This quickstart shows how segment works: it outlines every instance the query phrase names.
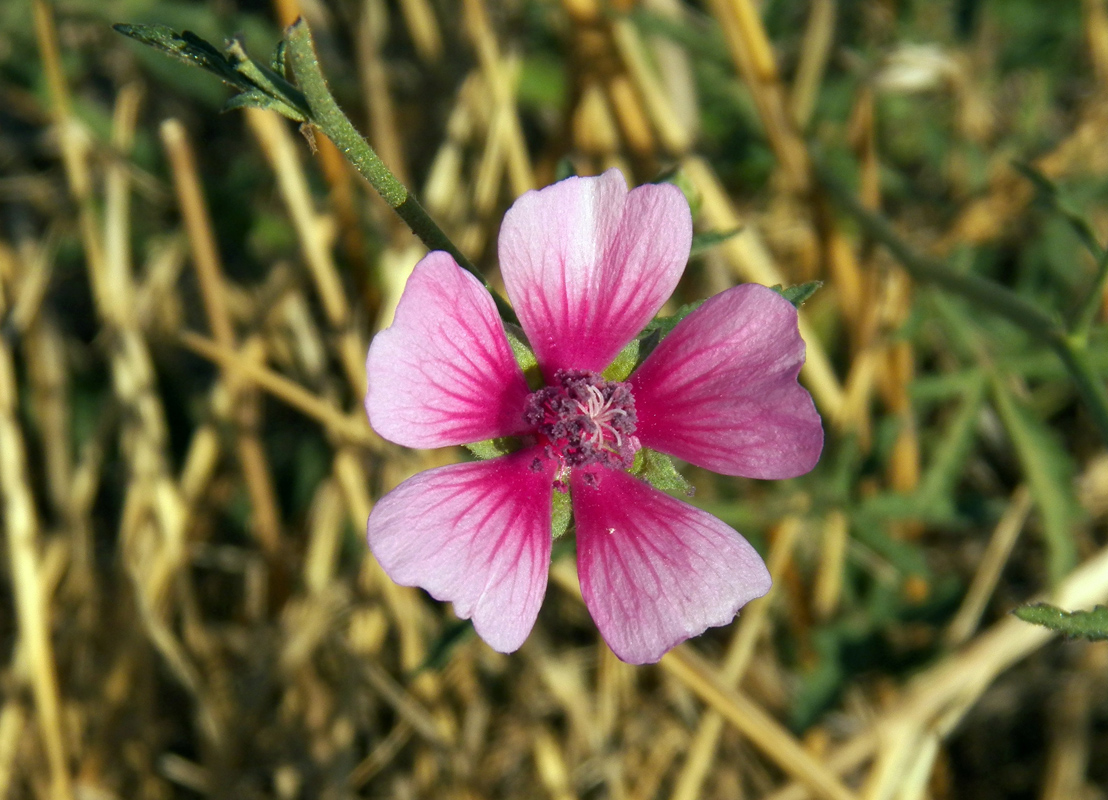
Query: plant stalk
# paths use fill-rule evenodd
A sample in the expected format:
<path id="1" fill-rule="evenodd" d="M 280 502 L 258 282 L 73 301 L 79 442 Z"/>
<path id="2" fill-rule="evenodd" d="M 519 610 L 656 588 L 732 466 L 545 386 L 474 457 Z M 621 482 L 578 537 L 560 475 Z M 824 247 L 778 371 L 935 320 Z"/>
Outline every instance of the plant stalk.
<path id="1" fill-rule="evenodd" d="M 519 324 L 515 313 L 503 298 L 489 286 L 484 277 L 446 235 L 412 194 L 396 178 L 339 107 L 328 87 L 321 69 L 308 25 L 301 17 L 286 30 L 287 58 L 298 87 L 304 93 L 312 113 L 311 122 L 331 140 L 430 250 L 440 250 L 449 253 L 461 267 L 477 277 L 491 294 L 501 317 L 505 322 Z"/>

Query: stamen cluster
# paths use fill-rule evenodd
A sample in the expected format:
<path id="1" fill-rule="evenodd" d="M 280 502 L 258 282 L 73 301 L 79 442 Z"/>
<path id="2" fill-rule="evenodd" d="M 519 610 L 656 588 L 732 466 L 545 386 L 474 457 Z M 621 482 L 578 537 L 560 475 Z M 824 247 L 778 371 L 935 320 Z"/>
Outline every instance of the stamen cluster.
<path id="1" fill-rule="evenodd" d="M 595 465 L 621 469 L 630 468 L 639 441 L 633 436 L 636 426 L 634 401 L 629 384 L 604 380 L 596 373 L 585 370 L 559 370 L 555 375 L 555 384 L 536 391 L 526 399 L 524 421 L 532 427 L 548 459 L 556 460 L 562 468 L 570 468 Z"/>

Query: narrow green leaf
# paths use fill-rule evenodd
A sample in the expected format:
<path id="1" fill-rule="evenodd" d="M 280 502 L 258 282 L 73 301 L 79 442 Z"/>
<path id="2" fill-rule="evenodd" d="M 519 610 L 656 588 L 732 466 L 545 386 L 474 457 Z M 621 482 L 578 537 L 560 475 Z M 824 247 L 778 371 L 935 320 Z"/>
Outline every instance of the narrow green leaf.
<path id="1" fill-rule="evenodd" d="M 819 290 L 823 286 L 823 281 L 813 281 L 787 287 L 776 285 L 769 287 L 786 299 L 796 308 L 798 308 Z"/>
<path id="2" fill-rule="evenodd" d="M 237 39 L 231 40 L 223 52 L 210 43 L 189 31 L 179 33 L 164 25 L 136 25 L 119 24 L 112 26 L 116 31 L 188 64 L 199 67 L 213 74 L 241 92 L 227 103 L 226 108 L 258 107 L 276 111 L 298 122 L 305 122 L 312 116 L 304 94 L 283 77 L 283 72 L 272 70 L 249 57 L 241 41 Z M 282 43 L 275 57 L 275 65 L 283 69 L 284 48 Z"/>
<path id="3" fill-rule="evenodd" d="M 970 371 L 961 378 L 960 389 L 963 399 L 959 409 L 947 426 L 937 447 L 932 454 L 921 482 L 917 495 L 924 504 L 930 505 L 949 502 L 956 484 L 963 474 L 966 461 L 975 440 L 978 419 L 984 402 L 986 383 L 983 373 Z"/>
<path id="4" fill-rule="evenodd" d="M 697 233 L 693 235 L 691 247 L 690 258 L 700 255 L 737 235 L 742 231 L 742 226 L 732 230 L 726 231 L 712 231 Z"/>
<path id="5" fill-rule="evenodd" d="M 271 96 L 258 89 L 252 89 L 245 92 L 241 92 L 231 97 L 223 106 L 223 111 L 228 111 L 241 108 L 254 107 L 274 111 L 298 122 L 305 122 L 304 117 L 298 111 L 282 101 Z"/>
<path id="6" fill-rule="evenodd" d="M 1034 185 L 1040 197 L 1050 206 L 1052 210 L 1065 220 L 1085 247 L 1098 261 L 1104 257 L 1104 251 L 1092 226 L 1087 219 L 1072 209 L 1063 197 L 1057 185 L 1033 166 L 1025 162 L 1013 161 L 1012 166 Z"/>
<path id="7" fill-rule="evenodd" d="M 570 177 L 575 177 L 577 173 L 572 159 L 563 156 L 556 164 L 555 169 L 555 181 L 560 181 Z"/>
<path id="8" fill-rule="evenodd" d="M 677 324 L 703 304 L 706 300 L 699 300 L 681 306 L 674 315 L 667 317 L 656 318 L 646 325 L 645 332 L 653 332 L 657 331 L 662 337 L 669 334 Z"/>
<path id="9" fill-rule="evenodd" d="M 453 653 L 458 646 L 472 638 L 476 634 L 471 621 L 467 619 L 458 621 L 452 625 L 448 626 L 430 646 L 428 655 L 421 664 L 409 673 L 408 678 L 413 678 L 426 671 L 440 671 L 448 664 Z"/>
<path id="10" fill-rule="evenodd" d="M 228 63 L 252 85 L 257 87 L 260 91 L 278 101 L 279 105 L 272 108 L 299 122 L 307 121 L 311 116 L 311 109 L 304 94 L 278 73 L 249 57 L 242 41 L 236 38 L 228 42 L 225 52 Z M 292 114 L 281 111 L 281 106 L 289 109 Z M 285 48 L 281 48 L 282 59 Z"/>
<path id="11" fill-rule="evenodd" d="M 1090 640 L 1108 640 L 1108 606 L 1096 606 L 1093 610 L 1068 612 L 1045 603 L 1017 607 L 1013 613 L 1023 621 L 1039 625 L 1072 637 L 1084 638 Z"/>
<path id="12" fill-rule="evenodd" d="M 645 357 L 642 353 L 644 348 L 644 340 L 649 337 L 641 337 L 633 340 L 624 347 L 609 366 L 602 372 L 602 377 L 608 381 L 625 381 Z M 653 335 L 655 339 L 658 337 Z"/>
<path id="13" fill-rule="evenodd" d="M 144 25 L 114 24 L 113 29 L 122 34 L 154 48 L 172 57 L 191 65 L 199 67 L 215 75 L 225 82 L 243 91 L 249 90 L 250 84 L 238 74 L 232 65 L 219 49 L 190 31 L 179 33 L 165 25 Z"/>
<path id="14" fill-rule="evenodd" d="M 1076 565 L 1077 557 L 1073 528 L 1079 518 L 1079 507 L 1073 484 L 1073 465 L 1065 450 L 1045 424 L 1034 416 L 1028 408 L 1008 391 L 1001 380 L 995 378 L 992 383 L 995 406 L 1014 446 L 1040 514 L 1043 533 L 1047 547 L 1049 571 L 1052 582 L 1056 583 Z"/>

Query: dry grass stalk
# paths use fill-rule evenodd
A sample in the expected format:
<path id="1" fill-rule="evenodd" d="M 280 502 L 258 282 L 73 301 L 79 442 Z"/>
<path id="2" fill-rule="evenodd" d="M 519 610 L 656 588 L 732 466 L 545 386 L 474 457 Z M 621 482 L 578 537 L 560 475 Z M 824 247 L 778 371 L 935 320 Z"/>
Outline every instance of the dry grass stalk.
<path id="1" fill-rule="evenodd" d="M 758 12 L 750 0 L 711 0 L 710 7 L 724 34 L 737 68 L 751 94 L 767 136 L 785 176 L 788 186 L 799 193 L 805 192 L 810 182 L 807 151 L 793 124 L 792 118 L 786 108 L 785 93 L 780 81 L 772 48 Z"/>
<path id="2" fill-rule="evenodd" d="M 535 182 L 514 99 L 514 91 L 511 68 L 503 61 L 483 0 L 466 0 L 463 4 L 466 25 L 475 46 L 486 84 L 491 91 L 494 107 L 493 115 L 494 121 L 490 126 L 499 136 L 503 136 L 508 177 L 513 197 L 535 188 Z"/>
<path id="3" fill-rule="evenodd" d="M 944 633 L 944 643 L 949 647 L 959 647 L 972 636 L 993 593 L 1031 510 L 1032 497 L 1026 486 L 1021 485 L 1013 494 L 1005 511 L 998 522 L 980 559 L 979 566 L 957 612 Z"/>
<path id="4" fill-rule="evenodd" d="M 356 395 L 364 392 L 365 380 L 364 357 L 366 347 L 356 330 L 344 287 L 331 254 L 331 243 L 322 220 L 315 210 L 301 163 L 285 120 L 275 113 L 247 108 L 246 113 L 250 127 L 272 167 L 283 199 L 298 237 L 303 258 L 331 328 L 350 388 Z"/>
<path id="5" fill-rule="evenodd" d="M 443 49 L 442 36 L 437 19 L 429 0 L 400 0 L 400 7 L 410 34 L 422 58 L 428 62 L 436 62 L 442 57 Z"/>
<path id="6" fill-rule="evenodd" d="M 210 220 L 192 152 L 183 126 L 177 120 L 167 120 L 161 127 L 162 140 L 168 153 L 179 203 L 190 243 L 208 321 L 216 340 L 222 348 L 233 351 L 236 347 L 236 336 L 225 301 L 224 280 Z M 251 501 L 252 529 L 268 558 L 276 560 L 281 549 L 280 522 L 275 493 L 264 450 L 255 430 L 259 421 L 255 393 L 240 392 L 241 382 L 233 371 L 224 366 L 224 377 L 231 420 L 241 429 L 236 439 L 237 450 Z"/>
<path id="7" fill-rule="evenodd" d="M 369 446 L 378 446 L 380 441 L 368 428 L 359 414 L 348 416 L 322 399 L 260 364 L 246 359 L 240 355 L 194 333 L 184 332 L 180 335 L 182 344 L 202 356 L 235 370 L 238 379 L 251 381 L 280 399 L 323 424 L 337 439 L 350 441 Z"/>
<path id="8" fill-rule="evenodd" d="M 695 155 L 682 160 L 682 167 L 701 196 L 703 205 L 702 215 L 709 229 L 723 231 L 741 229 L 739 233 L 720 245 L 720 249 L 730 262 L 739 279 L 769 285 L 790 283 L 779 270 L 757 231 L 738 216 L 720 182 L 707 162 Z M 807 345 L 806 362 L 802 374 L 821 411 L 837 425 L 844 415 L 845 398 L 843 389 L 818 338 L 808 323 L 803 310 L 800 315 L 800 329 Z"/>
<path id="9" fill-rule="evenodd" d="M 767 624 L 769 611 L 778 593 L 778 581 L 790 564 L 797 538 L 801 531 L 801 522 L 795 518 L 787 518 L 778 526 L 767 562 L 775 587 L 767 596 L 748 605 L 742 613 L 719 672 L 721 681 L 726 685 L 738 688 L 754 654 L 754 649 Z M 702 717 L 688 747 L 688 755 L 674 785 L 670 800 L 694 800 L 701 796 L 703 784 L 716 757 L 717 745 L 725 719 L 718 711 L 709 710 Z"/>
<path id="10" fill-rule="evenodd" d="M 33 497 L 29 488 L 24 443 L 20 424 L 17 418 L 18 393 L 11 351 L 6 343 L 0 341 L 0 490 L 3 496 L 4 525 L 8 546 L 8 557 L 14 589 L 20 646 L 18 651 L 24 662 L 24 679 L 30 684 L 35 703 L 37 725 L 49 766 L 51 800 L 70 800 L 74 797 L 66 744 L 68 736 L 63 727 L 63 712 L 51 635 L 50 594 L 46 594 L 41 575 L 39 526 Z M 5 718 L 10 730 L 22 726 L 18 712 L 13 709 Z"/>
<path id="11" fill-rule="evenodd" d="M 411 186 L 400 133 L 397 126 L 396 111 L 389 85 L 389 74 L 381 52 L 388 22 L 387 10 L 382 0 L 368 0 L 364 5 L 357 32 L 358 62 L 366 109 L 369 114 L 369 139 L 381 158 L 402 184 Z"/>
<path id="12" fill-rule="evenodd" d="M 615 19 L 611 26 L 612 39 L 626 70 L 642 100 L 642 106 L 648 115 L 662 147 L 668 156 L 681 156 L 692 146 L 692 137 L 686 120 L 696 118 L 679 116 L 659 77 L 650 65 L 646 50 L 634 25 L 626 19 Z"/>
<path id="13" fill-rule="evenodd" d="M 1103 688 L 1104 682 L 1097 673 L 1097 661 L 1104 660 L 1086 656 L 1074 665 L 1073 674 L 1063 677 L 1055 691 L 1056 699 L 1052 705 L 1054 712 L 1050 721 L 1051 739 L 1047 764 L 1040 797 L 1044 800 L 1064 800 L 1068 798 L 1083 798 L 1091 795 L 1086 784 L 1086 775 L 1090 753 L 1090 729 L 1094 687 Z"/>
<path id="14" fill-rule="evenodd" d="M 837 0 L 814 0 L 809 5 L 808 20 L 801 49 L 801 59 L 797 69 L 789 99 L 789 107 L 794 124 L 799 131 L 804 131 L 810 122 L 827 64 L 832 51 L 837 13 Z"/>
<path id="15" fill-rule="evenodd" d="M 936 724 L 946 734 L 999 674 L 1055 637 L 1053 633 L 1044 628 L 1029 625 L 1009 616 L 977 636 L 958 651 L 923 672 L 908 685 L 894 704 L 871 723 L 868 729 L 835 749 L 826 759 L 829 766 L 841 775 L 856 769 L 871 757 L 880 745 L 884 731 L 919 731 Z M 1072 572 L 1047 600 L 1064 608 L 1083 608 L 1108 602 L 1108 549 L 1103 549 Z M 773 800 L 799 800 L 810 795 L 803 786 L 795 785 L 773 795 Z M 894 743 L 907 735 L 893 733 L 890 738 Z"/>

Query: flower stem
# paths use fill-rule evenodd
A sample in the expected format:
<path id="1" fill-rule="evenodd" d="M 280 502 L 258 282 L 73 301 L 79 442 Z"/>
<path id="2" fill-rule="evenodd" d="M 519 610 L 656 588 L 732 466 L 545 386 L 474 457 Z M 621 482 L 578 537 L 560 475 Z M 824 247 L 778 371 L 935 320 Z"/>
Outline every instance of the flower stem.
<path id="1" fill-rule="evenodd" d="M 939 286 L 972 302 L 978 306 L 1005 318 L 1054 350 L 1065 366 L 1100 432 L 1103 441 L 1108 445 L 1108 392 L 1087 358 L 1086 336 L 1081 332 L 1075 336 L 1070 336 L 1060 322 L 1014 292 L 994 282 L 975 275 L 958 273 L 944 263 L 919 254 L 898 236 L 889 223 L 881 216 L 864 207 L 823 165 L 816 165 L 816 171 L 822 187 L 854 218 L 865 233 L 885 246 L 915 280 Z"/>
<path id="2" fill-rule="evenodd" d="M 1100 249 L 1099 253 L 1094 253 L 1097 259 L 1097 273 L 1092 286 L 1084 299 L 1077 315 L 1073 330 L 1073 337 L 1084 346 L 1088 341 L 1089 335 L 1099 313 L 1103 302 L 1105 288 L 1108 283 L 1108 250 Z"/>
<path id="3" fill-rule="evenodd" d="M 450 254 L 458 264 L 479 279 L 492 295 L 499 313 L 505 322 L 518 323 L 514 312 L 504 299 L 490 287 L 484 277 L 438 226 L 414 196 L 396 178 L 339 107 L 328 87 L 320 66 L 308 24 L 301 18 L 287 28 L 288 61 L 300 91 L 304 93 L 311 111 L 311 122 L 331 140 L 430 250 L 441 250 Z"/>

